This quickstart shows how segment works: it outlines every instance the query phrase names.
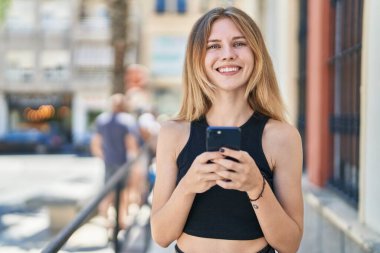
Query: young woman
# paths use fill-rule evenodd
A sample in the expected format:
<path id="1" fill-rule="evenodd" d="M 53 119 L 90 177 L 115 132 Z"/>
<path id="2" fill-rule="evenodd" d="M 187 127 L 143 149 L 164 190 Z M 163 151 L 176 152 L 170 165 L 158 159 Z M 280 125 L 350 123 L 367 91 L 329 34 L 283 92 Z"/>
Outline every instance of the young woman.
<path id="1" fill-rule="evenodd" d="M 166 247 L 176 240 L 176 252 L 197 253 L 237 253 L 269 252 L 294 253 L 298 248 L 303 234 L 303 204 L 301 187 L 302 163 L 302 152 L 301 141 L 298 131 L 286 122 L 283 113 L 284 109 L 271 61 L 259 29 L 252 19 L 241 10 L 230 7 L 213 9 L 201 17 L 195 24 L 189 37 L 186 55 L 184 74 L 184 97 L 178 117 L 164 124 L 160 131 L 157 150 L 157 176 L 154 190 L 153 205 L 151 221 L 153 238 L 159 245 Z M 238 126 L 241 130 L 241 151 L 223 148 L 215 152 L 206 152 L 206 130 L 207 126 Z M 228 156 L 237 160 L 224 159 Z"/>

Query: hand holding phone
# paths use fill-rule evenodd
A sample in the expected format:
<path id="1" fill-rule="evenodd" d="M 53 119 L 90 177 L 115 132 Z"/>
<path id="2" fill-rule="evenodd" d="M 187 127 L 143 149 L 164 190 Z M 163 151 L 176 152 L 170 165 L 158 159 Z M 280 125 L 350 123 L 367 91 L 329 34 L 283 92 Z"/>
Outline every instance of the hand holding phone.
<path id="1" fill-rule="evenodd" d="M 241 131 L 239 127 L 219 127 L 209 126 L 206 131 L 206 151 L 219 151 L 223 147 L 224 147 L 236 150 L 240 150 L 241 140 Z M 240 162 L 234 158 L 230 157 L 225 158 L 233 161 Z M 230 180 L 225 179 L 226 182 L 229 182 Z"/>

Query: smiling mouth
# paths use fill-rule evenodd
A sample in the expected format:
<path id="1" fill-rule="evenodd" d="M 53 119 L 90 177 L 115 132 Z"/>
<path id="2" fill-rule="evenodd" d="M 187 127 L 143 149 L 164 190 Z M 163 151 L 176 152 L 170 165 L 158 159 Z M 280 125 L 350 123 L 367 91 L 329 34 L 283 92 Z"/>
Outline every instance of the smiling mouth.
<path id="1" fill-rule="evenodd" d="M 217 68 L 217 71 L 221 73 L 231 73 L 239 71 L 242 68 L 240 67 L 219 67 L 221 68 Z"/>

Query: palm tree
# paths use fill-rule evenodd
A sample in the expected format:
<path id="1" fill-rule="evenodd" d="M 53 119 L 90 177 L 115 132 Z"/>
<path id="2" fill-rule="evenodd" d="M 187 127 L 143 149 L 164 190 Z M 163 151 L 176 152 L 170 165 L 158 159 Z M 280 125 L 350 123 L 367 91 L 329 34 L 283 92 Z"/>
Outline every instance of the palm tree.
<path id="1" fill-rule="evenodd" d="M 111 40 L 111 44 L 114 49 L 114 64 L 113 68 L 112 89 L 112 94 L 117 93 L 124 93 L 125 90 L 124 83 L 125 64 L 124 63 L 125 54 L 127 51 L 127 46 L 126 42 L 127 34 L 127 22 L 128 4 L 128 0 L 109 0 L 109 10 L 111 18 L 111 31 L 112 35 Z"/>

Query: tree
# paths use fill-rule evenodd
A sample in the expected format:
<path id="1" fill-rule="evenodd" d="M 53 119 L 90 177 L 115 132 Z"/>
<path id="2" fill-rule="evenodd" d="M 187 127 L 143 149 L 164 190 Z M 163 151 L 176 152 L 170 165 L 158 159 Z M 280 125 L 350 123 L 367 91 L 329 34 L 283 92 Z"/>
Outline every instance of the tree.
<path id="1" fill-rule="evenodd" d="M 11 0 L 0 0 L 0 23 L 1 25 L 5 17 L 6 12 L 11 2 Z"/>
<path id="2" fill-rule="evenodd" d="M 112 89 L 112 94 L 117 93 L 124 93 L 125 89 L 124 84 L 125 64 L 124 62 L 125 54 L 127 51 L 127 46 L 126 42 L 127 34 L 127 22 L 128 4 L 128 0 L 109 0 L 109 8 L 111 19 L 111 31 L 112 35 L 111 40 L 112 47 L 114 48 L 114 64 L 113 68 Z"/>

